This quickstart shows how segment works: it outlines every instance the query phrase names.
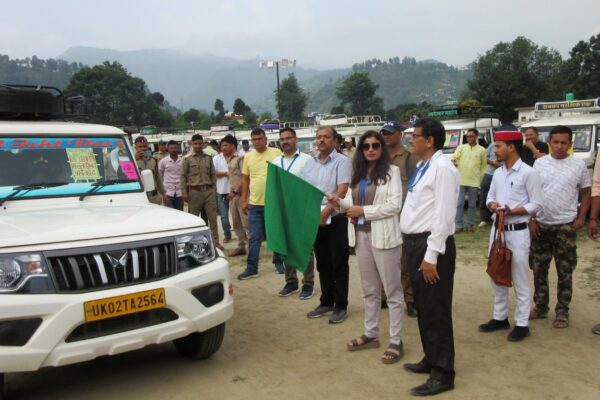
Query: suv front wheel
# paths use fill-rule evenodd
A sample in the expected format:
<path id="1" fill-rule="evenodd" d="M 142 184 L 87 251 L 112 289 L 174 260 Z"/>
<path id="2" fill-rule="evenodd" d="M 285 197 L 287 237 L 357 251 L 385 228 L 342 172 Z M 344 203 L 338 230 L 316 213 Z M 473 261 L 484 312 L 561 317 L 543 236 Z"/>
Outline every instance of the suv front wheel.
<path id="1" fill-rule="evenodd" d="M 224 337 L 225 329 L 225 325 L 224 323 L 204 332 L 198 332 L 192 333 L 185 337 L 173 341 L 176 348 L 179 353 L 184 356 L 193 359 L 204 359 L 209 357 L 215 353 L 220 347 Z"/>

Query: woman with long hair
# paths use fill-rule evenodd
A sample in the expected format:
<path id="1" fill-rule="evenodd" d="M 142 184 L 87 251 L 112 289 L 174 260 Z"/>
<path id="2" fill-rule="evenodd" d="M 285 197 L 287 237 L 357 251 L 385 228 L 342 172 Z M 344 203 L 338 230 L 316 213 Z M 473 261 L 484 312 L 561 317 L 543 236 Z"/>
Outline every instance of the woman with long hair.
<path id="1" fill-rule="evenodd" d="M 364 319 L 365 331 L 363 335 L 347 343 L 347 350 L 352 351 L 379 347 L 379 317 L 381 309 L 381 289 L 383 284 L 389 310 L 390 330 L 390 343 L 382 357 L 382 362 L 386 364 L 396 363 L 404 354 L 401 336 L 403 318 L 404 298 L 401 283 L 401 263 L 402 241 L 399 226 L 399 216 L 402 204 L 402 190 L 401 177 L 399 168 L 391 164 L 383 136 L 375 131 L 367 131 L 360 137 L 353 163 L 353 173 L 348 193 L 343 200 L 334 195 L 329 196 L 329 202 L 342 211 L 351 219 L 352 227 L 349 233 L 350 246 L 355 242 L 357 259 L 362 283 L 365 312 Z"/>

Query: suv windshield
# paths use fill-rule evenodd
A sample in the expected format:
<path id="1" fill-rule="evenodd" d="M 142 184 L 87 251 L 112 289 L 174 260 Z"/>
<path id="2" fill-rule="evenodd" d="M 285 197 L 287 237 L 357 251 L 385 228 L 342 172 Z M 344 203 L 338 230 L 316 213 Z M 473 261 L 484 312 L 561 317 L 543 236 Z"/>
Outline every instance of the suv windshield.
<path id="1" fill-rule="evenodd" d="M 575 152 L 586 152 L 590 151 L 591 146 L 592 130 L 592 125 L 569 125 L 573 133 L 573 139 L 572 150 Z M 544 127 L 537 127 L 539 135 L 538 140 L 547 143 L 549 142 L 549 132 L 554 127 L 550 126 Z M 522 128 L 523 134 L 526 130 L 526 128 Z"/>
<path id="2" fill-rule="evenodd" d="M 444 153 L 454 153 L 455 150 L 459 144 L 461 130 L 446 130 L 446 138 L 443 150 Z"/>
<path id="3" fill-rule="evenodd" d="M 18 194 L 13 194 L 11 199 L 74 196 L 89 192 L 92 188 L 97 187 L 96 183 L 117 180 L 123 182 L 100 187 L 94 190 L 94 194 L 102 194 L 120 192 L 133 192 L 142 190 L 136 165 L 122 137 L 98 136 L 76 137 L 0 136 L 0 196 L 0 200 L 19 190 Z"/>

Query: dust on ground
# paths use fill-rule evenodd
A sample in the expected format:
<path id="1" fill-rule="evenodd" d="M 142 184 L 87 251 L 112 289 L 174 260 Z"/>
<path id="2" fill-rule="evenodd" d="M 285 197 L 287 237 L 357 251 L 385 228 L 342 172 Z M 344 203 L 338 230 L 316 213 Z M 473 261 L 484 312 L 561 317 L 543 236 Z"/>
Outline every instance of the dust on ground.
<path id="1" fill-rule="evenodd" d="M 327 317 L 309 321 L 305 314 L 318 304 L 318 282 L 315 297 L 303 302 L 296 295 L 286 298 L 276 296 L 284 283 L 283 276 L 275 273 L 270 257 L 263 246 L 260 267 L 260 278 L 242 282 L 235 280 L 235 315 L 228 323 L 222 348 L 209 360 L 193 361 L 180 357 L 170 344 L 156 345 L 134 352 L 60 368 L 49 368 L 33 373 L 7 374 L 9 399 L 49 399 L 283 399 L 331 398 L 336 399 L 410 399 L 409 388 L 423 383 L 426 376 L 409 373 L 402 368 L 402 363 L 420 361 L 422 353 L 416 320 L 405 316 L 403 338 L 406 354 L 399 363 L 384 366 L 380 360 L 383 348 L 349 353 L 345 347 L 347 341 L 363 333 L 362 295 L 355 256 L 351 256 L 349 317 L 343 324 L 329 325 Z M 531 336 L 522 342 L 514 343 L 506 341 L 507 331 L 484 334 L 478 332 L 477 326 L 491 318 L 493 295 L 485 270 L 489 228 L 457 235 L 457 263 L 454 294 L 454 317 L 456 356 L 456 390 L 439 395 L 438 399 L 600 399 L 600 336 L 592 334 L 591 327 L 600 320 L 600 243 L 589 240 L 581 231 L 578 245 L 579 263 L 574 275 L 574 295 L 571 307 L 570 328 L 553 329 L 551 318 L 531 322 Z M 232 278 L 244 269 L 245 257 L 230 259 Z M 386 345 L 388 336 L 387 312 L 383 311 L 381 317 L 381 343 Z M 556 273 L 551 269 L 551 303 L 555 300 Z M 511 324 L 514 308 L 514 293 L 511 292 Z"/>

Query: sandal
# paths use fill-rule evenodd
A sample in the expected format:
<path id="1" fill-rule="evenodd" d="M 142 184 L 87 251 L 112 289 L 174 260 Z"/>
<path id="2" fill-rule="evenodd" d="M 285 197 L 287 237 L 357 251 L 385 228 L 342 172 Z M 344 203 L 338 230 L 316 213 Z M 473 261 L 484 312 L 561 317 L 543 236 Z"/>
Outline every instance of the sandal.
<path id="1" fill-rule="evenodd" d="M 390 343 L 387 350 L 383 353 L 382 358 L 382 364 L 391 364 L 395 363 L 403 357 L 404 353 L 403 346 L 402 342 L 399 344 L 394 344 Z"/>
<path id="2" fill-rule="evenodd" d="M 380 348 L 379 338 L 376 337 L 374 338 L 367 337 L 366 335 L 362 335 L 359 339 L 355 339 L 351 340 L 351 342 L 347 344 L 347 351 L 355 351 L 372 348 Z M 362 343 L 357 342 L 360 339 Z"/>
<path id="3" fill-rule="evenodd" d="M 553 323 L 553 327 L 556 328 L 566 328 L 570 325 L 569 324 L 568 316 L 562 313 L 561 314 L 557 314 L 557 315 Z"/>
<path id="4" fill-rule="evenodd" d="M 542 319 L 548 318 L 547 317 L 547 311 L 542 313 L 535 307 L 531 309 L 530 313 L 529 320 Z"/>

